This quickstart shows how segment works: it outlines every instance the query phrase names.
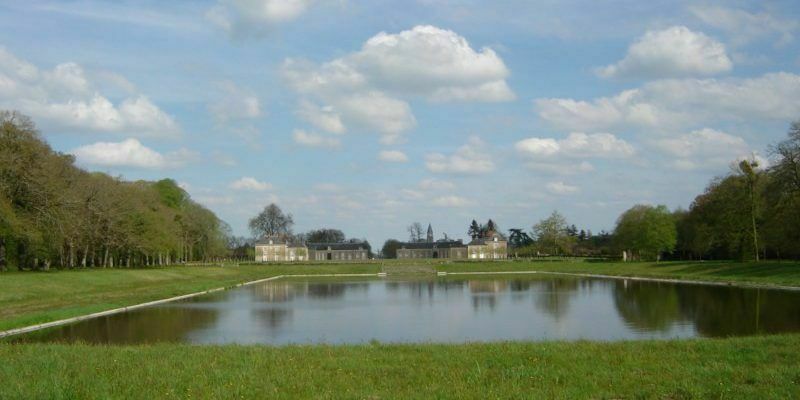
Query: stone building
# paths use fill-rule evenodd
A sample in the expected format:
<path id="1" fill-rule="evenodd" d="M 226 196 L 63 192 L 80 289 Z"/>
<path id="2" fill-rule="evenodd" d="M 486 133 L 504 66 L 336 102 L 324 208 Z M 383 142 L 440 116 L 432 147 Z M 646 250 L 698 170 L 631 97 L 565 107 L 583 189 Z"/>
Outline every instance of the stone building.
<path id="1" fill-rule="evenodd" d="M 369 248 L 365 242 L 356 242 L 352 243 L 307 243 L 309 254 L 309 260 L 314 261 L 344 261 L 365 260 L 369 260 Z"/>
<path id="2" fill-rule="evenodd" d="M 444 240 L 434 241 L 434 236 L 432 227 L 429 223 L 425 242 L 407 242 L 401 243 L 397 251 L 397 259 L 441 258 L 452 259 L 467 259 L 467 246 L 460 240 Z"/>
<path id="3" fill-rule="evenodd" d="M 499 235 L 495 233 L 490 233 L 486 238 L 477 238 L 468 243 L 468 252 L 470 260 L 477 259 L 506 259 L 508 250 L 507 245 L 507 241 Z"/>
<path id="4" fill-rule="evenodd" d="M 281 262 L 304 261 L 308 261 L 308 248 L 304 245 L 295 243 L 286 237 L 276 236 L 268 236 L 259 241 L 255 245 L 255 262 Z"/>

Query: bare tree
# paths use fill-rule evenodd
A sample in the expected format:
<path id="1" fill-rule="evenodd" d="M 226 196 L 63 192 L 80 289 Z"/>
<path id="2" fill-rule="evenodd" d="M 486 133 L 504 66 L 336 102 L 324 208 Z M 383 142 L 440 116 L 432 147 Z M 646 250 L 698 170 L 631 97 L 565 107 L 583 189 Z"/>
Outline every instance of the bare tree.
<path id="1" fill-rule="evenodd" d="M 421 242 L 423 237 L 423 226 L 419 222 L 415 222 L 410 225 L 406 228 L 409 234 L 409 240 L 412 242 Z"/>
<path id="2" fill-rule="evenodd" d="M 294 224 L 292 214 L 284 214 L 280 208 L 273 203 L 265 207 L 261 213 L 249 221 L 249 227 L 252 233 L 256 238 L 265 236 L 290 235 L 292 231 L 291 229 Z"/>

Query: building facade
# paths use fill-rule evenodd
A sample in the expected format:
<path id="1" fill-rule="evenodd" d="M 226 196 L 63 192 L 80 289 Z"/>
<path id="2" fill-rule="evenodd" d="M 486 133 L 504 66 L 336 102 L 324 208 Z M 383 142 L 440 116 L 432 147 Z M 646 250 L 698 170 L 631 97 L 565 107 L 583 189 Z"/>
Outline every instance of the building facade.
<path id="1" fill-rule="evenodd" d="M 397 258 L 400 259 L 442 258 L 447 259 L 467 259 L 468 249 L 466 245 L 460 240 L 457 241 L 445 240 L 434 242 L 413 242 L 401 243 L 401 247 L 397 249 Z"/>
<path id="2" fill-rule="evenodd" d="M 467 245 L 469 257 L 470 260 L 489 259 L 506 259 L 508 256 L 508 252 L 507 241 L 497 234 L 494 233 L 485 238 L 480 238 L 474 239 Z"/>
<path id="3" fill-rule="evenodd" d="M 287 238 L 276 236 L 270 236 L 264 238 L 255 244 L 255 262 L 283 262 L 308 261 L 308 249 L 305 245 L 294 243 Z"/>
<path id="4" fill-rule="evenodd" d="M 369 259 L 369 248 L 365 242 L 357 242 L 353 243 L 308 243 L 309 260 L 314 261 L 356 261 Z"/>

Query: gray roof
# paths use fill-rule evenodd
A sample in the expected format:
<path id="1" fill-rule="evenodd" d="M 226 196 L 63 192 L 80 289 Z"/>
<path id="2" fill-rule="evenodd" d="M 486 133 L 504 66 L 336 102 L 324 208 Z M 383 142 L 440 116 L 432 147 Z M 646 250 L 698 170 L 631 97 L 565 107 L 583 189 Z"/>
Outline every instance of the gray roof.
<path id="1" fill-rule="evenodd" d="M 291 247 L 305 247 L 303 244 L 297 243 L 290 238 L 286 237 L 278 236 L 268 236 L 264 237 L 255 243 L 256 246 L 263 245 L 269 245 L 269 241 L 272 240 L 274 244 L 285 244 Z"/>
<path id="2" fill-rule="evenodd" d="M 427 242 L 400 242 L 401 249 L 424 249 L 447 248 L 460 248 L 465 246 L 461 240 L 455 241 L 449 241 Z"/>
<path id="3" fill-rule="evenodd" d="M 319 250 L 323 251 L 328 249 L 330 247 L 331 250 L 367 250 L 366 243 L 362 242 L 355 243 L 307 243 L 307 248 L 314 250 Z"/>

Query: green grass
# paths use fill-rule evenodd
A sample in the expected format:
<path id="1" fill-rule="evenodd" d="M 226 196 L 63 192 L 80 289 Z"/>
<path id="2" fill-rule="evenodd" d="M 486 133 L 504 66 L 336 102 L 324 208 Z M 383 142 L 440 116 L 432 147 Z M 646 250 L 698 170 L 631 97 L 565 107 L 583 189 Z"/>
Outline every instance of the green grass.
<path id="1" fill-rule="evenodd" d="M 589 398 L 718 399 L 741 398 L 764 399 L 787 399 L 800 397 L 800 335 L 707 340 L 618 342 L 614 343 L 581 342 L 507 343 L 448 345 L 425 344 L 413 345 L 372 344 L 357 346 L 193 346 L 187 345 L 113 346 L 62 345 L 56 344 L 0 345 L 0 398 L 7 399 L 103 399 L 118 398 L 167 399 L 268 398 L 272 399 L 327 398 L 381 399 L 388 398 L 443 398 L 462 399 L 509 398 L 576 399 Z"/>
<path id="2" fill-rule="evenodd" d="M 473 263 L 469 262 L 456 262 L 438 265 L 436 270 L 448 272 L 492 271 L 525 271 L 530 270 L 596 274 L 707 281 L 769 285 L 800 286 L 800 262 L 775 262 L 771 261 L 758 263 L 750 262 L 711 261 L 701 262 L 642 262 L 630 263 L 584 260 L 579 259 L 563 261 L 514 261 Z"/>
<path id="3" fill-rule="evenodd" d="M 381 267 L 377 264 L 317 265 L 252 265 L 221 267 L 198 266 L 137 269 L 100 269 L 44 272 L 10 272 L 0 274 L 0 331 L 87 314 L 100 311 L 221 287 L 228 287 L 240 283 L 283 274 L 324 274 L 345 272 L 354 273 L 378 273 Z"/>

